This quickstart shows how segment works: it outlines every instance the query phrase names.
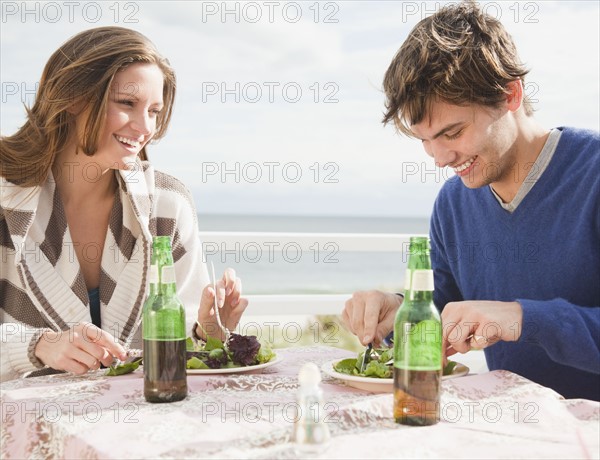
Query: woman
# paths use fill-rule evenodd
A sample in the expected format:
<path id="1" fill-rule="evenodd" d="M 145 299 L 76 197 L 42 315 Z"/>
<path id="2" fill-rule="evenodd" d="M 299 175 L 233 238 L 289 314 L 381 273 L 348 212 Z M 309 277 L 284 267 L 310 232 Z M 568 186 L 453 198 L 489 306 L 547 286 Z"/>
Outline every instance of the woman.
<path id="1" fill-rule="evenodd" d="M 217 294 L 221 318 L 227 328 L 234 329 L 248 303 L 241 296 L 241 282 L 229 268 L 217 285 L 217 293 L 209 285 L 199 240 L 196 213 L 190 193 L 177 179 L 155 170 L 147 160 L 146 149 L 148 142 L 163 137 L 170 122 L 176 87 L 174 71 L 149 40 L 140 33 L 120 27 L 102 27 L 82 32 L 70 39 L 53 54 L 44 69 L 34 106 L 27 110 L 27 122 L 13 135 L 0 139 L 2 195 L 0 201 L 0 244 L 2 248 L 0 315 L 2 347 L 0 376 L 2 380 L 60 370 L 82 374 L 127 356 L 122 344 L 130 339 L 133 347 L 141 348 L 140 331 L 135 328 L 148 287 L 147 275 L 153 235 L 171 236 L 179 296 L 185 305 L 190 334 L 200 338 L 219 332 L 212 307 Z"/>

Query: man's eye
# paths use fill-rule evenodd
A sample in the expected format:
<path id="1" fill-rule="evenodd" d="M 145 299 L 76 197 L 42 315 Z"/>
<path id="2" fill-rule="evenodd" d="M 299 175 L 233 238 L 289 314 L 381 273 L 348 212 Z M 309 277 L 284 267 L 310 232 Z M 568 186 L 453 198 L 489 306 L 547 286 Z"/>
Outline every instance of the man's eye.
<path id="1" fill-rule="evenodd" d="M 446 134 L 446 138 L 449 140 L 453 140 L 456 139 L 462 134 L 463 130 L 462 129 L 453 134 Z"/>

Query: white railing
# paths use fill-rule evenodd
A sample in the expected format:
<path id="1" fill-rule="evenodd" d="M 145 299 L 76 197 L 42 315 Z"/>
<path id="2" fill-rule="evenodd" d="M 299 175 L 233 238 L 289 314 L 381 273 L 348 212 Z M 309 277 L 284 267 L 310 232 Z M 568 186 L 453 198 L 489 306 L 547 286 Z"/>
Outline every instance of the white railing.
<path id="1" fill-rule="evenodd" d="M 336 244 L 336 251 L 375 252 L 403 252 L 407 251 L 409 239 L 412 234 L 327 233 L 294 233 L 272 232 L 199 232 L 205 253 L 213 253 L 217 251 L 232 251 L 252 245 L 267 247 L 277 244 L 281 246 L 291 244 L 304 251 L 312 250 L 316 244 L 322 247 L 328 244 Z M 350 298 L 351 293 L 346 294 L 290 295 L 275 294 L 271 295 L 251 295 L 247 296 L 252 306 L 253 315 L 289 315 L 340 314 L 343 309 L 345 301 Z"/>
<path id="2" fill-rule="evenodd" d="M 351 294 L 333 294 L 329 295 L 325 294 L 289 295 L 274 294 L 272 295 L 248 295 L 247 297 L 252 306 L 252 315 L 336 315 L 341 314 L 345 303 L 351 296 Z"/>
<path id="3" fill-rule="evenodd" d="M 299 246 L 304 251 L 311 251 L 316 243 L 321 247 L 328 243 L 336 243 L 336 250 L 343 251 L 396 252 L 400 253 L 407 251 L 410 236 L 428 236 L 423 234 L 376 234 L 324 233 L 288 233 L 246 232 L 200 232 L 200 238 L 204 245 L 213 245 L 219 249 L 236 250 L 236 242 L 239 247 L 249 244 L 257 244 L 261 246 L 267 246 L 276 242 L 283 246 L 289 242 Z M 319 294 L 311 295 L 253 295 L 247 296 L 252 306 L 252 316 L 264 316 L 277 317 L 295 315 L 337 315 L 341 313 L 344 307 L 345 301 L 351 297 L 351 293 L 326 295 Z M 456 359 L 469 367 L 471 373 L 486 373 L 488 369 L 483 351 L 473 350 L 467 354 L 456 355 Z M 255 325 L 250 319 L 250 324 Z"/>
<path id="4" fill-rule="evenodd" d="M 338 251 L 362 251 L 366 252 L 393 251 L 399 252 L 408 250 L 408 244 L 410 236 L 428 236 L 424 234 L 386 234 L 364 233 L 295 233 L 273 232 L 200 232 L 200 237 L 205 247 L 218 249 L 225 248 L 229 250 L 235 249 L 236 242 L 241 246 L 252 244 L 257 244 L 261 246 L 265 246 L 276 242 L 282 245 L 289 244 L 297 244 L 304 250 L 310 250 L 315 243 L 323 245 L 332 242 L 337 244 Z"/>

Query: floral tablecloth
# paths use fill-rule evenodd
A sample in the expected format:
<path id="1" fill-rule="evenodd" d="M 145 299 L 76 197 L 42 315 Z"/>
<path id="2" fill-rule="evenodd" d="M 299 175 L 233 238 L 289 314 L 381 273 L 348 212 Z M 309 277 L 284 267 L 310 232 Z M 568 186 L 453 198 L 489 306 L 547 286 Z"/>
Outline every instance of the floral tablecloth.
<path id="1" fill-rule="evenodd" d="M 392 395 L 370 393 L 345 386 L 342 382 L 324 375 L 322 385 L 324 396 L 323 416 L 331 434 L 331 440 L 316 452 L 301 451 L 292 441 L 293 422 L 297 416 L 298 371 L 306 361 L 320 365 L 330 360 L 351 356 L 350 352 L 328 347 L 301 347 L 279 350 L 281 363 L 251 374 L 195 375 L 188 377 L 189 395 L 184 401 L 168 404 L 149 404 L 143 399 L 143 374 L 140 370 L 125 376 L 107 377 L 100 371 L 79 377 L 63 374 L 6 382 L 0 385 L 1 423 L 1 458 L 259 458 L 600 458 L 600 403 L 586 400 L 564 400 L 556 393 L 509 372 L 498 371 L 443 381 L 441 422 L 434 426 L 418 428 L 396 425 L 392 417 Z"/>

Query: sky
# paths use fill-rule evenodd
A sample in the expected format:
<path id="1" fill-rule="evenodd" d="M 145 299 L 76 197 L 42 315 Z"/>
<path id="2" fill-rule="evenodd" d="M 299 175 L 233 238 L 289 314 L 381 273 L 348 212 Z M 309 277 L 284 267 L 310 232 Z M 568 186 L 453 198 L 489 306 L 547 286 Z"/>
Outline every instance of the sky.
<path id="1" fill-rule="evenodd" d="M 149 37 L 177 70 L 178 90 L 174 114 L 167 136 L 148 150 L 155 167 L 180 178 L 193 193 L 199 213 L 295 215 L 409 216 L 428 217 L 439 188 L 454 173 L 436 168 L 418 141 L 398 136 L 393 127 L 380 124 L 384 108 L 381 84 L 387 66 L 413 26 L 445 2 L 372 1 L 298 2 L 176 2 L 1 2 L 0 73 L 2 88 L 0 131 L 4 136 L 15 131 L 25 120 L 24 104 L 32 104 L 37 81 L 49 56 L 67 39 L 82 30 L 103 25 L 119 25 L 137 30 Z M 521 58 L 531 70 L 526 81 L 525 91 L 535 101 L 536 119 L 547 128 L 566 125 L 599 130 L 599 1 L 502 1 L 479 3 L 488 13 L 501 20 L 516 42 Z"/>

